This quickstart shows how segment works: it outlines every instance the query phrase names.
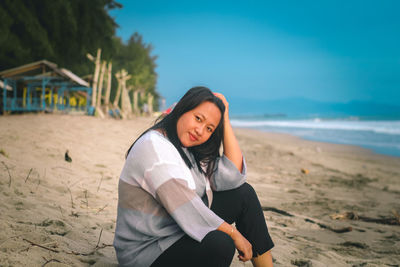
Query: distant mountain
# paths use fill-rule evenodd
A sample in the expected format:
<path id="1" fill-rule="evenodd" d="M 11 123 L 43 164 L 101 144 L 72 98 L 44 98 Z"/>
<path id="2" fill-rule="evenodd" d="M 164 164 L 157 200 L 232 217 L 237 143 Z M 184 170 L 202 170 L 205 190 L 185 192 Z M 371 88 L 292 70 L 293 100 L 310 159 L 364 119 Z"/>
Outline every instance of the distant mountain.
<path id="1" fill-rule="evenodd" d="M 319 116 L 324 117 L 357 116 L 377 118 L 400 118 L 400 106 L 384 104 L 375 102 L 351 101 L 347 103 L 327 102 L 321 102 L 303 98 L 289 98 L 273 100 L 236 99 L 232 98 L 230 101 L 231 114 L 236 115 L 258 115 L 266 117 L 286 116 L 291 117 L 311 117 Z"/>

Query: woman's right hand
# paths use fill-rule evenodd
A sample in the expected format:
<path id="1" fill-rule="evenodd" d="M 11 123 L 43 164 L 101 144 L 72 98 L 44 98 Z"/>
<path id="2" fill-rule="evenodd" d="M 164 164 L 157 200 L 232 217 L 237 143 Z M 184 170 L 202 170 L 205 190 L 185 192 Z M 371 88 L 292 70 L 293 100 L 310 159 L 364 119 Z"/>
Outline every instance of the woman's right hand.
<path id="1" fill-rule="evenodd" d="M 229 104 L 224 95 L 220 93 L 214 92 L 214 95 L 220 99 L 223 103 L 225 107 L 225 110 L 224 119 L 229 119 Z"/>
<path id="2" fill-rule="evenodd" d="M 238 255 L 239 260 L 244 262 L 250 260 L 252 257 L 252 246 L 248 240 L 242 236 L 242 234 L 237 230 L 235 228 L 231 236 L 234 242 L 236 248 L 239 252 L 239 257 Z"/>

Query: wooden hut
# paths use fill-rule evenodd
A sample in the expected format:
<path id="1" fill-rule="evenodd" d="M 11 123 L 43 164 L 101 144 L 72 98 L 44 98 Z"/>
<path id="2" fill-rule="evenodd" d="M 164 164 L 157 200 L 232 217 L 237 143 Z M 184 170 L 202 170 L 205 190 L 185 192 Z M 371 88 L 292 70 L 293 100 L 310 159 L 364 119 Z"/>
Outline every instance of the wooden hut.
<path id="1" fill-rule="evenodd" d="M 8 112 L 52 111 L 57 110 L 67 111 L 78 110 L 90 113 L 91 89 L 88 83 L 73 73 L 66 69 L 58 68 L 56 64 L 46 60 L 42 60 L 0 72 L 0 76 L 3 81 L 1 85 L 3 93 L 1 101 L 1 108 L 3 113 Z"/>

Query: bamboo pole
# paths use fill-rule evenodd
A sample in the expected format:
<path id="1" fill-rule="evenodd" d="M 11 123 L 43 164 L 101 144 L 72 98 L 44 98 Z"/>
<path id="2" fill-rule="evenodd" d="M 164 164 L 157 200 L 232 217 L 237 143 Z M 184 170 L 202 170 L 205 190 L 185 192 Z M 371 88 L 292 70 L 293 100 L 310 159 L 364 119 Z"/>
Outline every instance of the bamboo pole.
<path id="1" fill-rule="evenodd" d="M 143 115 L 144 115 L 144 106 L 143 101 L 144 103 L 144 96 L 145 98 L 143 90 L 140 90 L 138 96 L 138 100 L 141 104 L 142 102 L 142 105 L 140 109 L 140 114 Z"/>
<path id="2" fill-rule="evenodd" d="M 101 66 L 100 76 L 99 80 L 98 89 L 97 104 L 97 108 L 100 109 L 101 103 L 102 90 L 103 86 L 104 77 L 106 66 L 106 61 L 103 61 L 102 65 Z"/>
<path id="3" fill-rule="evenodd" d="M 99 74 L 100 66 L 101 49 L 99 48 L 97 51 L 97 55 L 95 59 L 95 71 L 92 86 L 92 107 L 96 107 L 97 86 L 97 82 Z"/>
<path id="4" fill-rule="evenodd" d="M 120 98 L 122 82 L 121 77 L 121 71 L 120 71 L 115 74 L 115 75 L 117 79 L 118 83 L 117 93 L 116 94 L 113 104 L 114 108 L 118 107 L 119 98 Z"/>
<path id="5" fill-rule="evenodd" d="M 134 111 L 135 115 L 138 115 L 139 114 L 138 105 L 138 95 L 139 91 L 137 90 L 136 89 L 133 93 L 133 113 Z"/>
<path id="6" fill-rule="evenodd" d="M 121 80 L 121 102 L 120 100 L 121 105 L 120 105 L 122 113 L 124 113 L 125 107 L 125 88 L 123 80 Z"/>
<path id="7" fill-rule="evenodd" d="M 125 92 L 124 76 L 125 76 L 127 72 L 123 69 L 121 71 L 120 81 L 121 79 L 121 102 L 120 100 L 121 104 L 121 111 L 125 111 L 124 110 L 125 104 L 125 97 L 124 90 Z M 123 113 L 125 112 L 121 112 Z"/>
<path id="8" fill-rule="evenodd" d="M 132 112 L 128 92 L 126 86 L 126 81 L 130 79 L 132 75 L 128 75 L 127 71 L 124 69 L 122 69 L 121 74 L 122 93 L 121 100 L 121 110 L 122 108 L 123 112 L 130 113 Z"/>
<path id="9" fill-rule="evenodd" d="M 108 64 L 107 79 L 107 86 L 105 98 L 106 113 L 108 114 L 110 98 L 111 85 L 112 79 L 112 63 L 111 60 Z"/>
<path id="10" fill-rule="evenodd" d="M 150 93 L 148 93 L 148 99 L 147 97 L 148 103 L 148 110 L 150 117 L 153 113 L 153 100 L 154 98 L 152 94 Z"/>
<path id="11" fill-rule="evenodd" d="M 131 104 L 129 97 L 128 91 L 126 87 L 126 81 L 130 79 L 132 75 L 128 75 L 127 71 L 123 69 L 115 74 L 118 81 L 118 87 L 116 96 L 114 100 L 114 108 L 118 107 L 119 98 L 121 97 L 121 115 L 124 119 L 128 114 L 132 113 L 132 109 Z"/>
<path id="12" fill-rule="evenodd" d="M 129 75 L 125 77 L 124 78 L 122 85 L 122 99 L 121 104 L 123 112 L 130 114 L 132 113 L 132 109 L 131 102 L 129 96 L 128 91 L 126 87 L 126 83 L 127 77 L 130 77 L 130 75 Z"/>

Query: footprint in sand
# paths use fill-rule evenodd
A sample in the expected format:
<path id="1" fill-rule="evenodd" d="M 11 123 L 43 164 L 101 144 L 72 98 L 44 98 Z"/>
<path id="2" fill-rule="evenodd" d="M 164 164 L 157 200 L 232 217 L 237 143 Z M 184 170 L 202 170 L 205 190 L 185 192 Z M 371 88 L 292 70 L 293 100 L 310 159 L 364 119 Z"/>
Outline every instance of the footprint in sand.
<path id="1" fill-rule="evenodd" d="M 65 223 L 64 221 L 58 220 L 53 220 L 47 219 L 42 222 L 38 224 L 37 225 L 37 226 L 41 226 L 45 228 L 44 230 L 48 233 L 52 235 L 55 235 L 64 236 L 70 232 L 72 228 Z"/>

